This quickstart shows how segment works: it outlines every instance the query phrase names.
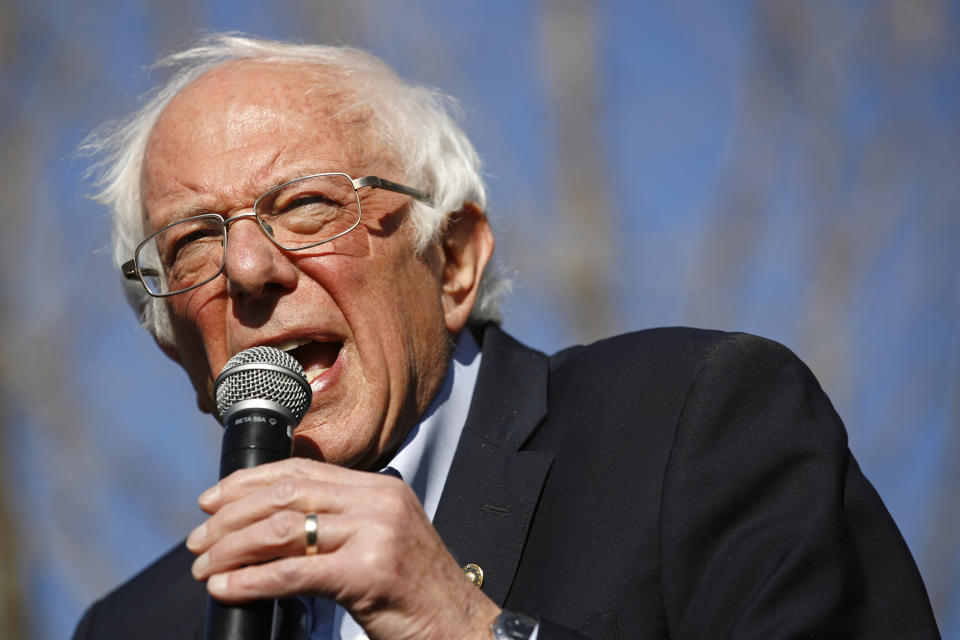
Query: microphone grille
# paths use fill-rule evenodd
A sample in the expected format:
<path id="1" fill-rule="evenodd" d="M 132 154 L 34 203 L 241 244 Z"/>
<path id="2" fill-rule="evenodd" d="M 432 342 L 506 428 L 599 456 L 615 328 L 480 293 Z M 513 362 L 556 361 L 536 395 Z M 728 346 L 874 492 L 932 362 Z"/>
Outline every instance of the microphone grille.
<path id="1" fill-rule="evenodd" d="M 295 418 L 294 426 L 300 421 L 310 406 L 312 393 L 301 364 L 284 351 L 269 346 L 257 346 L 239 352 L 228 361 L 215 382 L 215 393 L 218 414 L 222 418 L 231 406 L 243 400 L 261 399 L 276 402 L 291 412 Z"/>

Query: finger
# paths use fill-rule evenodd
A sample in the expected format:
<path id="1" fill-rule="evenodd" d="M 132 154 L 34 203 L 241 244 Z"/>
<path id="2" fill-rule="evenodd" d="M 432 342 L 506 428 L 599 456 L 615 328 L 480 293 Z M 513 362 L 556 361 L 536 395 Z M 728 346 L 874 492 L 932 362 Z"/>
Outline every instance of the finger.
<path id="1" fill-rule="evenodd" d="M 325 597 L 332 597 L 334 593 L 321 589 L 316 585 L 324 583 L 326 556 L 281 558 L 266 564 L 247 566 L 223 573 L 212 574 L 207 582 L 207 590 L 210 595 L 227 604 L 235 604 L 254 600 L 289 597 L 296 595 L 309 595 Z"/>
<path id="2" fill-rule="evenodd" d="M 301 513 L 341 513 L 351 507 L 356 507 L 376 499 L 376 495 L 363 495 L 383 492 L 380 488 L 361 487 L 298 479 L 284 479 L 225 505 L 192 532 L 187 539 L 186 545 L 193 553 L 202 553 L 218 540 L 232 531 L 239 530 L 280 511 L 297 511 Z"/>
<path id="3" fill-rule="evenodd" d="M 230 533 L 197 558 L 192 567 L 192 573 L 195 579 L 203 581 L 214 574 L 232 570 L 248 565 L 263 563 L 285 557 L 303 557 L 306 552 L 306 514 L 292 511 L 281 511 L 240 531 Z M 319 554 L 337 550 L 354 530 L 354 520 L 346 518 L 321 515 L 317 515 L 316 547 Z"/>
<path id="4" fill-rule="evenodd" d="M 242 469 L 234 472 L 203 493 L 197 500 L 201 509 L 209 513 L 214 513 L 225 505 L 253 492 L 285 479 L 305 479 L 357 486 L 375 484 L 383 480 L 382 474 L 350 470 L 330 464 L 301 458 L 293 458 L 271 463 L 247 469 Z"/>

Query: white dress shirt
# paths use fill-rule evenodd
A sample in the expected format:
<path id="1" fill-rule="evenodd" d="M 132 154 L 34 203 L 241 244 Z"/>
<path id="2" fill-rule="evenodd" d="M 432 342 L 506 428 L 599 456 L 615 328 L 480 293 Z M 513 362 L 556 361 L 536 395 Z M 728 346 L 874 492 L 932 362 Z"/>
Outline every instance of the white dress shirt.
<path id="1" fill-rule="evenodd" d="M 422 418 L 413 428 L 393 458 L 382 472 L 398 474 L 413 490 L 421 502 L 428 518 L 433 520 L 469 409 L 481 360 L 479 348 L 469 330 L 463 330 L 458 337 L 452 357 L 452 361 L 441 387 Z M 328 599 L 305 598 L 309 617 L 310 640 L 361 640 L 367 638 L 362 629 L 344 609 Z"/>

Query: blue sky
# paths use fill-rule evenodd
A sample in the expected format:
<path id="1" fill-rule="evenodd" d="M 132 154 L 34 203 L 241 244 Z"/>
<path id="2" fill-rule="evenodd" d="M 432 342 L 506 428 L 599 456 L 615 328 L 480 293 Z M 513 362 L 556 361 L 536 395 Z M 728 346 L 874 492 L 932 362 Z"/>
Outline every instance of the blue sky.
<path id="1" fill-rule="evenodd" d="M 11 10 L 13 66 L 5 67 L 3 108 L 8 175 L 18 175 L 17 207 L 32 214 L 16 220 L 18 261 L 2 263 L 11 345 L 56 354 L 57 368 L 22 363 L 49 392 L 41 406 L 5 389 L 16 427 L 4 434 L 7 485 L 17 488 L 27 588 L 50 604 L 34 621 L 38 638 L 64 638 L 85 606 L 180 539 L 201 518 L 194 497 L 215 480 L 219 427 L 198 414 L 186 376 L 160 353 L 126 307 L 108 253 L 109 220 L 84 194 L 91 190 L 74 149 L 101 120 L 122 116 L 152 82 L 150 62 L 208 30 L 240 30 L 270 37 L 341 41 L 370 49 L 412 79 L 441 87 L 463 101 L 466 128 L 484 160 L 501 264 L 512 270 L 517 289 L 506 305 L 505 328 L 534 346 L 549 351 L 597 336 L 570 320 L 583 307 L 557 269 L 560 255 L 587 251 L 605 267 L 598 281 L 609 303 L 609 332 L 676 324 L 751 331 L 784 342 L 810 364 L 847 424 L 853 450 L 898 522 L 926 578 L 946 637 L 960 638 L 960 552 L 941 538 L 960 533 L 955 497 L 960 296 L 958 152 L 960 104 L 958 6 L 933 2 L 935 22 L 892 23 L 896 3 L 813 4 L 772 40 L 768 15 L 752 4 L 700 0 L 681 3 L 598 2 L 592 7 L 595 154 L 571 157 L 559 126 L 544 38 L 545 3 L 416 1 L 325 4 L 330 19 L 317 19 L 317 7 L 301 2 L 102 3 L 18 2 Z M 595 238 L 571 237 L 564 225 L 562 172 L 574 166 L 595 178 L 606 217 Z"/>

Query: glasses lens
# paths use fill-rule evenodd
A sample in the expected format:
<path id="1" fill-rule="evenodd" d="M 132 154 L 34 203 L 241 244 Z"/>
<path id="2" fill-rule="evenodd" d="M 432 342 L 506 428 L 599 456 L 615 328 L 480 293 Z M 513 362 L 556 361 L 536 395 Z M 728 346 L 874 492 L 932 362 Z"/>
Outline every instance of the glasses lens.
<path id="1" fill-rule="evenodd" d="M 295 250 L 333 239 L 353 229 L 358 224 L 360 217 L 359 201 L 351 180 L 345 175 L 334 174 L 300 179 L 267 192 L 256 202 L 256 214 L 265 230 L 284 249 Z"/>
<path id="2" fill-rule="evenodd" d="M 223 265 L 224 253 L 224 226 L 218 216 L 197 216 L 171 225 L 154 234 L 141 245 L 136 254 L 137 265 L 144 283 L 152 295 L 170 295 L 200 284 L 215 277 Z"/>

